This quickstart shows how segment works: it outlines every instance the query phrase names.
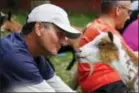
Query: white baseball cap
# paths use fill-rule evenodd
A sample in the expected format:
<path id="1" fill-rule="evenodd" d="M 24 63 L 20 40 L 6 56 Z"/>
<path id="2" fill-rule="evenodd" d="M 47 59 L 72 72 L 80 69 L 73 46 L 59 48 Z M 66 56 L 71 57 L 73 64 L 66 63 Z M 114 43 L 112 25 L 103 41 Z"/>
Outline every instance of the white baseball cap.
<path id="1" fill-rule="evenodd" d="M 27 23 L 35 22 L 39 21 L 44 22 L 49 22 L 54 24 L 63 30 L 68 34 L 65 35 L 69 38 L 73 38 L 72 39 L 79 37 L 81 33 L 77 30 L 75 28 L 71 27 L 68 17 L 67 13 L 61 8 L 55 5 L 49 4 L 43 4 L 39 6 L 38 6 L 32 10 L 28 16 Z"/>
<path id="2" fill-rule="evenodd" d="M 139 5 L 139 3 L 138 5 L 139 1 L 133 1 L 131 6 L 132 10 L 132 11 L 137 10 L 139 10 L 139 7 L 138 9 Z"/>

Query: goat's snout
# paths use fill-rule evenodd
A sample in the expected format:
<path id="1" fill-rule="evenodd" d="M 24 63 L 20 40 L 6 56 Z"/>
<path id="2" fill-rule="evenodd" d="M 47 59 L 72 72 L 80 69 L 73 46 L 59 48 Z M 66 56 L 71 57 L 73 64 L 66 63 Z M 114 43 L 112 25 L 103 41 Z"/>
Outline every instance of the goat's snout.
<path id="1" fill-rule="evenodd" d="M 81 53 L 83 51 L 79 48 L 76 48 L 75 51 L 77 53 Z"/>
<path id="2" fill-rule="evenodd" d="M 80 53 L 82 52 L 80 48 L 76 48 L 75 50 L 76 54 L 75 54 L 77 59 L 80 59 Z"/>

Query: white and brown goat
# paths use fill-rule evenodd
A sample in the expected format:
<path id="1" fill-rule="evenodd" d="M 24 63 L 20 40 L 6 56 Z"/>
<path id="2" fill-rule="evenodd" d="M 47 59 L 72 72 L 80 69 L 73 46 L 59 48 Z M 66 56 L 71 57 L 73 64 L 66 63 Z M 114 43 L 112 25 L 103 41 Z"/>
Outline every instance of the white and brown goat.
<path id="1" fill-rule="evenodd" d="M 100 35 L 99 35 L 92 41 L 80 48 L 80 52 L 78 53 L 77 54 L 78 58 L 80 62 L 88 62 L 88 64 L 90 64 L 91 71 L 89 75 L 92 75 L 93 71 L 93 64 L 100 62 L 104 62 L 109 65 L 117 71 L 121 77 L 121 78 L 125 84 L 130 90 L 130 91 L 134 92 L 138 92 L 138 86 L 139 88 L 138 81 L 138 65 L 134 64 L 134 62 L 130 59 L 132 59 L 128 54 L 123 47 L 123 46 L 119 37 L 115 35 L 114 36 L 111 32 L 105 33 L 107 32 L 101 32 Z"/>

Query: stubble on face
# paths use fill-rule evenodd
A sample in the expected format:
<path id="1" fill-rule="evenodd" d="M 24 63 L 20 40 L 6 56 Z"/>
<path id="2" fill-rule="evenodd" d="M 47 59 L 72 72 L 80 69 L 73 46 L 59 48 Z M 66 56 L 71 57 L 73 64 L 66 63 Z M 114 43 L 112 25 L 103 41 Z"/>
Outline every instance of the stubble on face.
<path id="1" fill-rule="evenodd" d="M 48 29 L 43 29 L 45 30 L 41 32 L 44 32 L 42 33 L 43 35 L 39 38 L 40 40 L 39 41 L 40 47 L 44 55 L 54 56 L 57 55 L 58 51 L 59 50 L 61 45 L 60 45 L 58 37 L 57 37 L 55 29 L 53 25 Z"/>

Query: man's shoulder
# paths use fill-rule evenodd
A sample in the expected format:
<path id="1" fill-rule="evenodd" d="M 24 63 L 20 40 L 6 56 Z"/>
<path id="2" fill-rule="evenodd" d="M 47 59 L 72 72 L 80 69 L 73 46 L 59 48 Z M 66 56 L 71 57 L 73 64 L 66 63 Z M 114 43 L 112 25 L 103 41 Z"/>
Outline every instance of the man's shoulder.
<path id="1" fill-rule="evenodd" d="M 12 33 L 8 35 L 7 35 L 2 38 L 1 39 L 1 43 L 2 47 L 7 47 L 7 45 L 12 45 L 10 46 L 16 45 L 20 43 L 22 43 L 20 42 L 24 40 L 21 40 L 21 38 L 19 34 L 20 33 Z"/>
<path id="2" fill-rule="evenodd" d="M 96 31 L 100 30 L 98 31 L 105 31 L 106 29 L 109 30 L 111 28 L 109 26 L 105 24 L 106 23 L 102 21 L 98 18 L 97 20 L 96 18 L 88 28 L 88 29 L 92 30 L 91 29 Z"/>
<path id="3" fill-rule="evenodd" d="M 21 50 L 25 48 L 26 48 L 26 46 L 23 40 L 18 33 L 14 33 L 10 34 L 2 38 L 1 39 L 1 50 L 4 52 L 17 52 L 17 50 Z"/>
<path id="4" fill-rule="evenodd" d="M 95 37 L 101 32 L 106 32 L 111 31 L 109 32 L 114 32 L 114 33 L 118 31 L 114 28 L 110 26 L 109 25 L 98 18 L 94 20 L 92 21 L 94 22 L 90 23 L 90 24 L 86 30 L 85 33 L 87 34 L 83 34 L 88 36 L 86 37 Z"/>
<path id="5" fill-rule="evenodd" d="M 7 61 L 10 60 L 8 61 L 12 60 L 10 61 L 15 60 L 13 61 L 23 59 L 25 60 L 29 58 L 29 53 L 26 46 L 23 41 L 22 41 L 20 37 L 17 33 L 13 33 L 13 34 L 8 35 L 2 38 L 1 41 L 1 52 L 0 52 L 2 57 L 4 61 L 7 60 Z"/>
<path id="6" fill-rule="evenodd" d="M 99 35 L 100 32 L 106 32 L 114 30 L 112 29 L 107 25 L 106 26 L 105 22 L 101 21 L 98 17 L 97 19 L 93 20 L 88 26 L 83 35 L 80 41 L 80 46 L 82 46 L 91 41 L 98 35 Z"/>

